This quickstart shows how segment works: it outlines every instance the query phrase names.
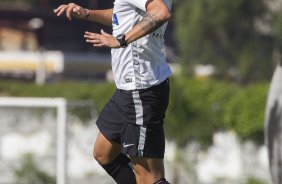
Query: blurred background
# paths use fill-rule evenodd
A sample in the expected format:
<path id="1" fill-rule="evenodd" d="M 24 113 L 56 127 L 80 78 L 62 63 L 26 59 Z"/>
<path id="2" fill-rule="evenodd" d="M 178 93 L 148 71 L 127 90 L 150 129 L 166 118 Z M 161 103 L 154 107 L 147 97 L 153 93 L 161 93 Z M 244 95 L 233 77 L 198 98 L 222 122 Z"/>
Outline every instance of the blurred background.
<path id="1" fill-rule="evenodd" d="M 174 184 L 271 184 L 268 165 L 267 152 L 264 142 L 264 116 L 268 89 L 272 74 L 277 63 L 281 62 L 282 32 L 282 0 L 238 0 L 234 1 L 218 0 L 174 0 L 173 17 L 169 23 L 166 35 L 166 46 L 167 59 L 174 73 L 171 79 L 171 98 L 165 124 L 167 140 L 165 163 L 167 178 Z M 58 113 L 55 108 L 46 106 L 32 107 L 22 102 L 18 105 L 4 105 L 5 97 L 29 97 L 31 103 L 39 98 L 45 102 L 51 102 L 55 96 L 67 99 L 66 112 L 66 164 L 65 175 L 67 184 L 114 183 L 92 158 L 92 150 L 98 130 L 95 125 L 96 117 L 115 89 L 112 78 L 109 49 L 96 49 L 85 43 L 83 36 L 84 31 L 99 32 L 101 28 L 110 33 L 112 29 L 92 22 L 75 20 L 69 21 L 64 17 L 56 17 L 52 10 L 61 4 L 73 2 L 90 9 L 104 9 L 113 7 L 113 0 L 58 1 L 48 0 L 0 0 L 0 97 L 0 166 L 0 184 L 55 184 L 58 177 L 56 173 L 57 167 L 58 121 Z"/>

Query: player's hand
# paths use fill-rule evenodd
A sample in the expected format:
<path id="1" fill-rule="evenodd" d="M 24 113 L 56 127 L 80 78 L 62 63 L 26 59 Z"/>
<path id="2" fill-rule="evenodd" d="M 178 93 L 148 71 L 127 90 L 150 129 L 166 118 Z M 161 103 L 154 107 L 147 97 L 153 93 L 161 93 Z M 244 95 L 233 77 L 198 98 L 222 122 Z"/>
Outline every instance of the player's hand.
<path id="1" fill-rule="evenodd" d="M 101 34 L 94 33 L 86 31 L 84 37 L 85 38 L 87 43 L 93 44 L 94 47 L 99 47 L 116 48 L 120 48 L 120 44 L 117 39 L 113 36 L 109 34 L 108 34 L 102 30 L 101 29 Z"/>
<path id="2" fill-rule="evenodd" d="M 74 3 L 70 3 L 66 5 L 64 4 L 59 6 L 58 8 L 54 9 L 54 13 L 58 16 L 60 16 L 64 13 L 65 13 L 67 18 L 70 20 L 72 19 L 72 15 L 73 16 L 79 19 L 86 19 L 86 17 L 89 13 L 88 11 L 90 10 L 85 9 L 78 5 Z"/>

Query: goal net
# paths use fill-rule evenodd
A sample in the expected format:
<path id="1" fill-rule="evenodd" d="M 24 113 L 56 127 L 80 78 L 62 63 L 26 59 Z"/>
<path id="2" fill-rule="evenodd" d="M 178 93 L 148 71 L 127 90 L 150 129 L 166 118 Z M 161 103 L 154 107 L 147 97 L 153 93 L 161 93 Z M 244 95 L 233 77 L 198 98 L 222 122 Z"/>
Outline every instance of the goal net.
<path id="1" fill-rule="evenodd" d="M 65 184 L 66 162 L 66 100 L 58 98 L 57 99 L 31 98 L 7 98 L 0 98 L 0 105 L 1 109 L 0 113 L 1 131 L 0 135 L 1 145 L 1 162 L 2 173 L 6 175 L 1 177 L 0 182 L 12 182 L 14 177 L 11 172 L 16 169 L 18 161 L 22 155 L 29 153 L 35 153 L 38 155 L 43 155 L 48 151 L 44 144 L 48 143 L 50 137 L 56 137 L 57 141 L 56 141 L 56 173 L 51 173 L 52 175 L 56 175 L 56 184 Z M 44 119 L 34 116 L 33 118 L 31 109 L 37 109 L 40 108 L 52 108 L 56 110 L 55 124 L 58 126 L 55 128 L 56 132 L 52 131 L 44 131 L 40 126 L 47 128 L 44 130 L 53 130 L 50 128 L 56 126 L 52 122 L 52 120 L 48 126 L 48 122 L 41 121 Z"/>
<path id="2" fill-rule="evenodd" d="M 92 157 L 93 144 L 98 133 L 95 123 L 97 115 L 93 104 L 89 102 L 85 101 L 80 102 L 76 101 L 69 102 L 62 98 L 24 98 L 2 97 L 0 101 L 0 184 L 26 183 L 59 184 L 68 184 L 79 183 L 83 184 L 98 183 L 114 183 L 106 175 L 106 174 L 98 165 Z"/>

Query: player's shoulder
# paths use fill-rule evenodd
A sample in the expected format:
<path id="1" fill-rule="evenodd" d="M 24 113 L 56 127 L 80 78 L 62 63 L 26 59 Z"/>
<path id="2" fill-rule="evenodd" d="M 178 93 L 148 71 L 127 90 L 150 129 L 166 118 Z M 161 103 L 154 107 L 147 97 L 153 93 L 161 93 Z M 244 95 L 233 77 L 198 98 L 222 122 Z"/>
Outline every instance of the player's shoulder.
<path id="1" fill-rule="evenodd" d="M 148 0 L 115 0 L 114 4 L 115 3 L 117 5 L 124 5 L 122 6 L 128 5 L 132 7 L 140 9 L 144 11 L 146 11 L 146 7 L 145 7 Z"/>

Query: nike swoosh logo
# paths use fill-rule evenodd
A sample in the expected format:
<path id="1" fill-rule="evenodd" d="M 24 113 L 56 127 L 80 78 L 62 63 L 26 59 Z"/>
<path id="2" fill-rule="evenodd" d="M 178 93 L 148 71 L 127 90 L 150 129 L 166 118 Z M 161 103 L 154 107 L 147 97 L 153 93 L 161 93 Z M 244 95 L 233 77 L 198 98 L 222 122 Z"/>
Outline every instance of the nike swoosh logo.
<path id="1" fill-rule="evenodd" d="M 127 144 L 123 143 L 123 147 L 125 148 L 130 146 L 134 146 L 136 144 Z"/>

